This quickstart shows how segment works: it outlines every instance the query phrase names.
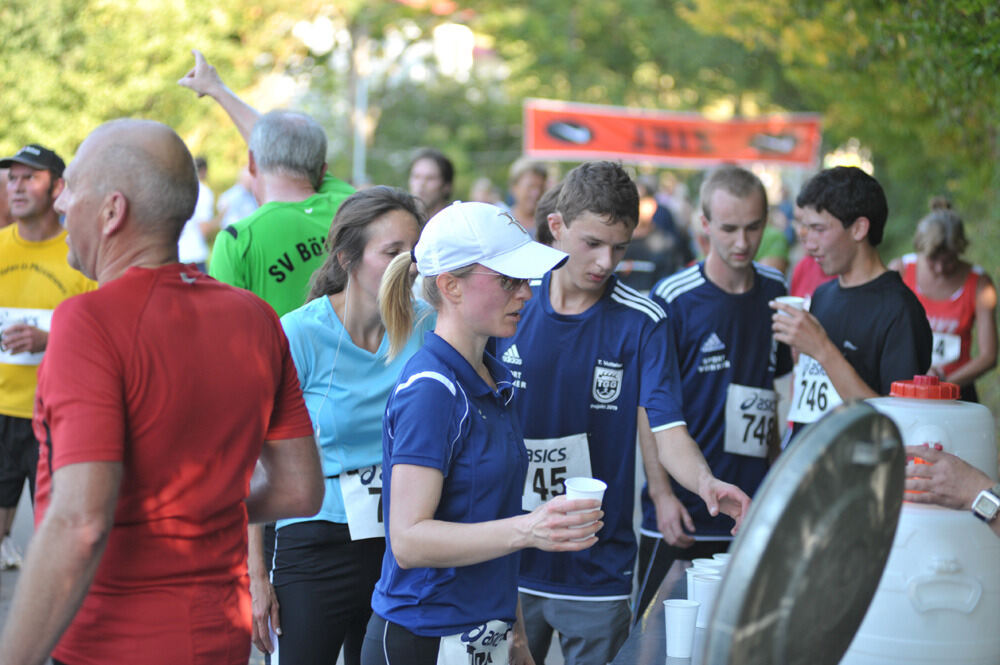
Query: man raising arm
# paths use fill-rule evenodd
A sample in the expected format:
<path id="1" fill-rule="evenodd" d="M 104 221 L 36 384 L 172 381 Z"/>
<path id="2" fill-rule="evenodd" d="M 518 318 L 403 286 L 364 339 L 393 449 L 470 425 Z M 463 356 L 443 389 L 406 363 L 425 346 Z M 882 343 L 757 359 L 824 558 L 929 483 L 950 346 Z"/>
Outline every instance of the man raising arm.
<path id="1" fill-rule="evenodd" d="M 272 310 L 256 297 L 213 281 L 192 267 L 177 264 L 177 238 L 198 194 L 193 161 L 182 141 L 169 128 L 154 122 L 123 120 L 101 126 L 86 139 L 69 169 L 56 208 L 66 216 L 70 265 L 98 281 L 100 289 L 63 303 L 55 312 L 47 354 L 41 367 L 33 430 L 41 443 L 36 533 L 3 635 L 0 664 L 42 663 L 55 643 L 55 663 L 246 663 L 249 654 L 250 614 L 246 572 L 246 505 L 263 518 L 312 514 L 321 503 L 322 480 L 310 426 L 284 335 Z M 267 479 L 250 494 L 250 480 L 259 457 Z"/>

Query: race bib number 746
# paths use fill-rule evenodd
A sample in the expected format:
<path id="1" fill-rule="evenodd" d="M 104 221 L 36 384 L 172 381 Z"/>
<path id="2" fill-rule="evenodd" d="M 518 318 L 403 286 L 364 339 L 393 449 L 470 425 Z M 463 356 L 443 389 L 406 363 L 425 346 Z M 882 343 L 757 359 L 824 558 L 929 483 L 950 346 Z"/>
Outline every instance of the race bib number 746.
<path id="1" fill-rule="evenodd" d="M 842 399 L 833 386 L 832 382 L 821 364 L 811 357 L 802 353 L 795 368 L 794 377 L 792 402 L 788 417 L 790 421 L 800 423 L 812 423 L 841 403 Z"/>

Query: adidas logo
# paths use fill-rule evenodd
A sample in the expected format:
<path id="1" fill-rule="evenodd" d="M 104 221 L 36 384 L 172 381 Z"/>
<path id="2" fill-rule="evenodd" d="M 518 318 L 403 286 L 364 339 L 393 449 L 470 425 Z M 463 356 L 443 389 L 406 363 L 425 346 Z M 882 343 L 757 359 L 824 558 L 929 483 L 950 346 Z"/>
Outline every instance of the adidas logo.
<path id="1" fill-rule="evenodd" d="M 699 348 L 702 353 L 710 353 L 720 351 L 725 349 L 725 345 L 714 331 Z"/>
<path id="2" fill-rule="evenodd" d="M 502 355 L 502 361 L 508 365 L 522 365 L 522 360 L 517 349 L 516 344 L 512 344 Z"/>

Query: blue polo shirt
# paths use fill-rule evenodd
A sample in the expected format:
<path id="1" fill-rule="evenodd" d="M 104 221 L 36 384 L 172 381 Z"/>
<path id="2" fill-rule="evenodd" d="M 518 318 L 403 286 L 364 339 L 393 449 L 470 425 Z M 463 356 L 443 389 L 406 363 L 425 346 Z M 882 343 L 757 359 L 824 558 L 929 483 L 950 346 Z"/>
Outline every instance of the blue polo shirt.
<path id="1" fill-rule="evenodd" d="M 387 363 L 390 343 L 386 334 L 374 353 L 355 345 L 336 313 L 328 297 L 319 297 L 281 317 L 308 411 L 312 420 L 325 478 L 325 496 L 320 512 L 310 518 L 278 520 L 277 528 L 298 522 L 319 520 L 347 524 L 347 518 L 340 483 L 340 474 L 380 464 L 382 460 L 382 419 L 389 394 L 406 362 L 422 344 L 425 332 L 433 329 L 436 318 L 434 310 L 422 301 L 417 301 L 414 328 L 404 348 L 391 362 Z"/>
<path id="2" fill-rule="evenodd" d="M 745 435 L 767 438 L 766 430 L 776 426 L 773 418 L 768 421 L 752 415 L 727 423 L 726 413 L 727 397 L 731 384 L 744 387 L 743 395 L 766 394 L 755 389 L 772 390 L 774 378 L 792 370 L 790 348 L 775 341 L 771 330 L 772 314 L 768 301 L 787 293 L 783 276 L 776 269 L 754 263 L 754 284 L 746 293 L 734 294 L 723 291 L 705 276 L 703 261 L 658 282 L 650 296 L 666 310 L 681 377 L 684 414 L 691 436 L 699 445 L 713 473 L 717 478 L 736 485 L 753 497 L 769 468 L 768 459 L 727 452 L 724 445 L 727 426 Z M 695 523 L 697 539 L 730 540 L 733 519 L 723 514 L 712 517 L 700 497 L 681 486 L 671 478 L 674 493 L 684 505 Z M 642 534 L 659 538 L 654 505 L 648 497 L 648 484 L 642 491 Z"/>
<path id="3" fill-rule="evenodd" d="M 394 464 L 410 464 L 438 469 L 444 476 L 441 497 L 433 519 L 450 522 L 476 523 L 512 517 L 521 513 L 521 491 L 527 467 L 527 456 L 517 419 L 510 406 L 513 394 L 512 377 L 503 365 L 487 353 L 483 359 L 499 390 L 494 392 L 454 348 L 434 333 L 427 333 L 423 347 L 407 362 L 388 401 L 383 422 L 383 508 L 388 517 L 392 508 L 392 470 Z M 380 578 L 373 593 L 372 608 L 378 615 L 419 635 L 434 637 L 460 633 L 495 619 L 514 622 L 516 613 L 519 554 L 512 554 L 469 566 L 446 568 L 400 568 L 393 554 L 391 535 L 386 531 L 387 546 Z"/>

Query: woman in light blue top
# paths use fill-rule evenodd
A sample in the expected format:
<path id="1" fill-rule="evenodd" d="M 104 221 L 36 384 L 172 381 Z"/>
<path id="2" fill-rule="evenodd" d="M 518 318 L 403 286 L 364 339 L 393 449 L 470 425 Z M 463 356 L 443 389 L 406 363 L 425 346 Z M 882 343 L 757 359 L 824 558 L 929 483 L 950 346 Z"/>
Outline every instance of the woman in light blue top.
<path id="1" fill-rule="evenodd" d="M 322 510 L 311 518 L 277 522 L 273 577 L 267 579 L 259 538 L 253 540 L 250 562 L 251 588 L 254 601 L 254 637 L 259 649 L 275 648 L 272 661 L 303 665 L 334 662 L 343 644 L 346 664 L 357 663 L 370 608 L 370 600 L 385 548 L 381 503 L 382 418 L 386 401 L 404 363 L 420 345 L 425 331 L 434 328 L 433 310 L 421 301 L 403 351 L 389 360 L 389 344 L 377 304 L 377 293 L 386 267 L 397 254 L 408 254 L 418 240 L 421 218 L 414 198 L 401 190 L 377 186 L 357 193 L 345 200 L 334 219 L 327 241 L 328 257 L 313 276 L 308 304 L 281 317 L 314 429 L 326 481 Z M 278 637 L 276 646 L 267 629 L 268 618 Z"/>

